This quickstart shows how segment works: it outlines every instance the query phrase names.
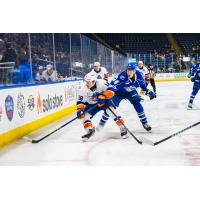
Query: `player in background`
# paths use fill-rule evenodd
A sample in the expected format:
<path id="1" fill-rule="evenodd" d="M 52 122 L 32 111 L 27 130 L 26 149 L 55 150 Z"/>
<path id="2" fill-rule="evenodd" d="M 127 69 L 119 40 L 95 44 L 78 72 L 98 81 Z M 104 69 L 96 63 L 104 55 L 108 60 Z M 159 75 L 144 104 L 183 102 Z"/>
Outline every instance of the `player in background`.
<path id="1" fill-rule="evenodd" d="M 143 63 L 143 61 L 138 61 L 138 69 L 141 73 L 142 74 L 144 79 L 145 79 L 145 83 L 148 84 L 149 84 L 150 78 L 149 70 L 147 68 Z"/>
<path id="2" fill-rule="evenodd" d="M 133 106 L 145 130 L 149 131 L 153 128 L 148 124 L 147 118 L 145 114 L 144 109 L 141 103 L 140 104 L 141 98 L 135 88 L 140 87 L 145 93 L 147 95 L 152 99 L 155 98 L 155 93 L 147 89 L 144 78 L 139 70 L 137 70 L 137 67 L 135 63 L 129 63 L 127 66 L 126 70 L 125 70 L 119 74 L 117 78 L 111 82 L 115 90 L 115 95 L 113 98 L 114 105 L 118 107 L 120 103 L 123 99 L 127 99 Z M 99 132 L 104 127 L 106 122 L 109 118 L 105 119 L 102 117 L 97 128 Z"/>
<path id="3" fill-rule="evenodd" d="M 44 70 L 42 74 L 44 81 L 49 82 L 51 82 L 58 81 L 57 72 L 53 69 L 53 65 L 49 64 L 46 66 L 46 70 Z"/>
<path id="4" fill-rule="evenodd" d="M 103 79 L 107 81 L 108 81 L 109 74 L 108 73 L 105 67 L 101 67 L 99 62 L 95 62 L 94 65 L 94 69 L 90 72 L 96 75 L 97 79 Z"/>
<path id="5" fill-rule="evenodd" d="M 36 75 L 36 79 L 35 77 L 36 82 L 41 82 L 45 81 L 44 77 L 43 76 L 43 71 L 45 70 L 43 66 L 39 66 L 38 71 Z"/>
<path id="6" fill-rule="evenodd" d="M 154 66 L 151 64 L 149 64 L 148 69 L 149 71 L 150 83 L 156 96 L 156 87 L 154 77 L 155 79 L 156 74 L 154 70 Z"/>
<path id="7" fill-rule="evenodd" d="M 81 120 L 82 118 L 83 125 L 86 132 L 87 133 L 82 136 L 82 141 L 87 141 L 95 132 L 95 128 L 92 123 L 91 118 L 95 116 L 98 112 L 103 110 L 104 112 L 103 116 L 103 120 L 108 120 L 109 116 L 111 116 L 114 120 L 117 125 L 120 129 L 121 135 L 124 139 L 128 137 L 126 128 L 123 125 L 123 120 L 120 115 L 116 117 L 108 108 L 108 107 L 112 110 L 116 109 L 113 105 L 112 98 L 114 95 L 114 88 L 108 84 L 105 80 L 101 79 L 96 79 L 96 76 L 90 72 L 90 73 L 85 76 L 85 83 L 83 87 L 80 91 L 79 98 L 77 102 L 77 115 Z M 96 105 L 96 107 L 91 110 L 87 110 L 94 106 Z M 116 112 L 116 110 L 112 112 Z"/>
<path id="8" fill-rule="evenodd" d="M 138 69 L 141 73 L 145 81 L 145 84 L 148 85 L 150 80 L 149 70 L 147 68 L 143 63 L 143 61 L 138 61 Z M 145 91 L 141 90 L 140 93 L 142 95 L 146 94 L 145 93 Z"/>
<path id="9" fill-rule="evenodd" d="M 196 65 L 192 65 L 194 66 L 190 69 L 190 71 L 188 75 L 189 78 L 191 78 L 191 80 L 193 83 L 193 90 L 190 97 L 188 105 L 188 109 L 192 109 L 194 98 L 195 100 L 195 97 L 200 89 L 200 56 L 197 60 L 197 64 Z"/>

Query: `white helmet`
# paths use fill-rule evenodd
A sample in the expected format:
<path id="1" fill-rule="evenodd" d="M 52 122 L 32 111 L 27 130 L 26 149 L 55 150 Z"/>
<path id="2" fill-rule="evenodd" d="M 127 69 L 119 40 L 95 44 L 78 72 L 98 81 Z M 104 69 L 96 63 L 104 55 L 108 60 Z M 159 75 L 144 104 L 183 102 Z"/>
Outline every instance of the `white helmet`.
<path id="1" fill-rule="evenodd" d="M 95 74 L 91 73 L 90 73 L 86 74 L 86 76 L 84 78 L 85 81 L 92 81 L 90 82 L 95 81 L 95 83 L 97 79 Z"/>
<path id="2" fill-rule="evenodd" d="M 100 66 L 100 63 L 99 62 L 95 62 L 94 65 L 95 66 Z"/>
<path id="3" fill-rule="evenodd" d="M 46 66 L 47 71 L 48 70 L 53 69 L 53 65 L 49 64 Z"/>
<path id="4" fill-rule="evenodd" d="M 143 66 L 143 61 L 138 61 L 138 64 L 142 64 Z"/>

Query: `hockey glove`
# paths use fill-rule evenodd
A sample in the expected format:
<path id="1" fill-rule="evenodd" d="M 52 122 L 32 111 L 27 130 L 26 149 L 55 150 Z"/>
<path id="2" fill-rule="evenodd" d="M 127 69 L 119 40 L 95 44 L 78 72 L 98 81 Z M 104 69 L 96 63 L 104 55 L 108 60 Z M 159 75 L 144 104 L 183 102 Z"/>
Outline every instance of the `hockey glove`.
<path id="1" fill-rule="evenodd" d="M 195 80 L 194 75 L 192 78 L 191 76 L 191 81 L 194 82 L 195 82 Z"/>
<path id="2" fill-rule="evenodd" d="M 147 96 L 149 96 L 150 100 L 154 99 L 156 96 L 154 92 L 149 90 L 147 90 L 146 93 Z"/>
<path id="3" fill-rule="evenodd" d="M 104 95 L 99 95 L 98 98 L 97 102 L 98 106 L 98 107 L 102 107 L 105 103 L 105 99 L 106 99 Z"/>
<path id="4" fill-rule="evenodd" d="M 85 105 L 81 103 L 77 105 L 77 116 L 79 119 L 83 119 L 85 117 L 84 113 Z"/>
<path id="5" fill-rule="evenodd" d="M 145 93 L 145 91 L 141 90 L 140 93 L 142 95 L 146 94 Z"/>
<path id="6" fill-rule="evenodd" d="M 77 116 L 79 119 L 83 119 L 85 116 L 83 110 L 79 109 L 77 111 Z"/>

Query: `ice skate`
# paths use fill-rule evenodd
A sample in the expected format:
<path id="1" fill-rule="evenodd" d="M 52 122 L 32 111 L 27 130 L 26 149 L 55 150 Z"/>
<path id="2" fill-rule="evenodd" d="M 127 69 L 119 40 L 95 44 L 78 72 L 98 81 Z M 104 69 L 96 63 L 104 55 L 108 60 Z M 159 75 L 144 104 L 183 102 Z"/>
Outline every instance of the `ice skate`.
<path id="1" fill-rule="evenodd" d="M 85 142 L 90 139 L 91 136 L 94 135 L 95 131 L 95 127 L 88 129 L 86 134 L 81 137 L 82 141 Z"/>
<path id="2" fill-rule="evenodd" d="M 187 107 L 188 110 L 191 110 L 192 108 L 192 103 L 189 103 Z"/>
<path id="3" fill-rule="evenodd" d="M 151 126 L 146 123 L 147 124 L 143 124 L 144 129 L 147 131 L 151 131 L 152 130 Z"/>
<path id="4" fill-rule="evenodd" d="M 126 128 L 124 127 L 125 128 L 120 128 L 121 137 L 124 139 L 128 138 L 128 133 Z"/>

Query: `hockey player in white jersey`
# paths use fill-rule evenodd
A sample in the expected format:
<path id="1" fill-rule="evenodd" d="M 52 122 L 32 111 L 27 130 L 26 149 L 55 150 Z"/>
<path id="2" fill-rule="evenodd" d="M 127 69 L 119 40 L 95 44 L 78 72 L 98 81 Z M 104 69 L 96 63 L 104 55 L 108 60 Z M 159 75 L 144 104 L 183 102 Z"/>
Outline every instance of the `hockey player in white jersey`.
<path id="1" fill-rule="evenodd" d="M 146 86 L 149 84 L 150 80 L 150 76 L 149 71 L 145 65 L 144 66 L 143 61 L 138 61 L 138 72 L 139 70 L 142 75 L 145 81 Z M 146 94 L 145 93 L 145 91 L 141 90 L 140 93 L 142 95 Z"/>
<path id="2" fill-rule="evenodd" d="M 96 78 L 99 79 L 103 79 L 107 81 L 108 81 L 109 74 L 108 73 L 108 72 L 105 67 L 101 67 L 99 62 L 95 62 L 94 65 L 94 69 L 90 72 L 94 74 L 95 74 Z"/>
<path id="3" fill-rule="evenodd" d="M 114 96 L 114 88 L 108 84 L 105 80 L 101 79 L 97 79 L 95 75 L 91 73 L 90 73 L 85 76 L 85 82 L 83 86 L 80 91 L 79 98 L 77 102 L 77 115 L 81 120 L 82 118 L 83 125 L 86 132 L 87 133 L 82 136 L 82 141 L 87 141 L 95 132 L 95 128 L 92 123 L 91 118 L 96 115 L 99 111 L 103 111 L 104 112 L 103 119 L 107 120 L 107 118 L 112 117 L 118 126 L 119 126 L 122 138 L 127 138 L 127 131 L 123 124 L 123 119 L 118 114 L 117 118 L 113 113 L 114 111 L 116 114 L 116 109 L 112 101 L 112 97 Z M 112 112 L 107 108 L 109 107 L 113 112 Z"/>
<path id="4" fill-rule="evenodd" d="M 52 65 L 50 64 L 49 63 L 46 67 L 46 69 L 47 70 L 43 71 L 42 76 L 46 82 L 53 82 L 58 80 L 57 76 L 57 72 L 54 70 Z"/>
<path id="5" fill-rule="evenodd" d="M 138 69 L 141 73 L 142 74 L 144 79 L 145 79 L 145 83 L 148 85 L 150 80 L 150 76 L 149 71 L 145 65 L 144 66 L 143 61 L 138 61 Z"/>

